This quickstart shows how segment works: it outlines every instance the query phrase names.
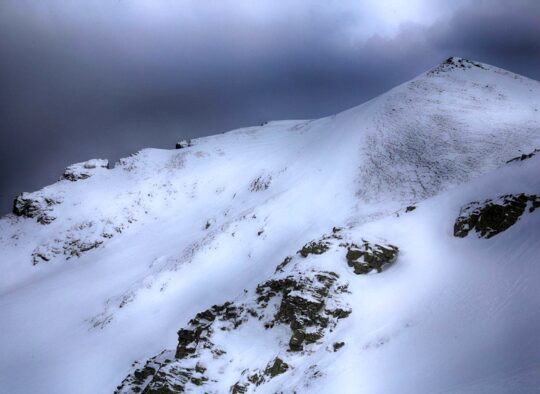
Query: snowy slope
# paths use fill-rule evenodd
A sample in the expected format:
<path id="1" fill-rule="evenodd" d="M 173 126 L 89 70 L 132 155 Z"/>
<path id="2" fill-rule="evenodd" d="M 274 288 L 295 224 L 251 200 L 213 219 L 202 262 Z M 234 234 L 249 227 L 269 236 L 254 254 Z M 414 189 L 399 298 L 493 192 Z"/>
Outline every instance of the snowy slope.
<path id="1" fill-rule="evenodd" d="M 123 392 L 133 390 L 133 371 L 161 352 L 171 359 L 163 368 L 182 368 L 195 380 L 183 385 L 194 392 L 228 392 L 235 384 L 237 392 L 349 392 L 353 393 L 532 392 L 540 385 L 540 315 L 533 312 L 540 299 L 537 281 L 540 277 L 540 214 L 526 210 L 514 226 L 488 240 L 471 233 L 465 238 L 454 237 L 453 227 L 463 205 L 511 194 L 540 195 L 540 155 L 508 163 L 509 159 L 540 147 L 540 83 L 491 66 L 455 58 L 369 102 L 336 115 L 317 120 L 276 122 L 195 140 L 191 146 L 176 150 L 145 149 L 107 169 L 107 161 L 94 160 L 69 167 L 60 181 L 37 192 L 24 194 L 16 201 L 15 212 L 0 219 L 1 276 L 0 281 L 0 387 L 11 393 L 112 393 L 124 380 Z M 206 328 L 211 346 L 202 341 L 187 358 L 177 360 L 178 330 L 187 328 L 197 313 L 229 301 L 243 312 L 235 312 L 236 325 L 219 317 Z M 400 248 L 397 258 L 387 270 L 357 276 L 347 262 L 347 251 L 365 242 Z M 321 336 L 299 350 L 289 347 L 297 320 L 275 314 L 282 308 L 291 308 L 288 299 L 307 300 L 309 315 L 302 328 Z M 296 286 L 283 288 L 263 302 L 257 288 L 290 277 Z M 311 240 L 328 243 L 325 253 L 303 256 L 297 252 Z M 323 293 L 315 291 L 321 272 L 336 278 Z M 288 255 L 292 259 L 283 269 L 275 269 Z M 414 204 L 416 209 L 406 213 L 405 208 Z M 275 365 L 276 357 L 288 366 Z M 148 373 L 142 387 L 154 376 Z"/>

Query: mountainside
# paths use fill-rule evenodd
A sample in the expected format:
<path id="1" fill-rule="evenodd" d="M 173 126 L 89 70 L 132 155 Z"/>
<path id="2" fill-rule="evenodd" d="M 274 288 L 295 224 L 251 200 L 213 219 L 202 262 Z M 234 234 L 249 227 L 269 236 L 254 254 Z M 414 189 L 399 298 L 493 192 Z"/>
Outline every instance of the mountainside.
<path id="1" fill-rule="evenodd" d="M 32 193 L 23 193 L 15 200 L 13 213 L 0 219 L 1 274 L 0 279 L 0 387 L 10 393 L 208 392 L 213 393 L 332 393 L 534 392 L 540 385 L 540 315 L 535 312 L 540 299 L 540 177 L 540 83 L 491 66 L 453 57 L 436 68 L 356 108 L 318 120 L 278 121 L 182 143 L 172 150 L 145 149 L 110 166 L 106 160 L 95 159 L 68 167 L 59 182 Z"/>

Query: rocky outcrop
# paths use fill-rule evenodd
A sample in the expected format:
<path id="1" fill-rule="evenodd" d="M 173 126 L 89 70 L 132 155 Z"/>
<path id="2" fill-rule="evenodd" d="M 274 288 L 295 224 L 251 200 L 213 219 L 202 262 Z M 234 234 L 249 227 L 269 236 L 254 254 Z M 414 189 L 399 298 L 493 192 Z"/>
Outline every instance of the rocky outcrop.
<path id="1" fill-rule="evenodd" d="M 494 200 L 490 199 L 483 202 L 472 202 L 463 207 L 454 225 L 454 236 L 463 238 L 467 236 L 473 229 L 479 237 L 488 239 L 506 230 L 516 223 L 525 212 L 533 213 L 540 205 L 540 199 L 535 195 L 529 195 L 521 193 L 516 195 L 504 195 L 499 197 Z"/>
<path id="2" fill-rule="evenodd" d="M 453 70 L 459 69 L 464 70 L 475 68 L 482 69 L 486 69 L 482 64 L 469 60 L 457 57 L 450 57 L 445 61 L 441 64 L 429 72 L 428 75 L 432 76 L 447 72 Z"/>
<path id="3" fill-rule="evenodd" d="M 251 182 L 249 188 L 250 191 L 255 192 L 263 191 L 268 189 L 272 181 L 272 176 L 270 175 L 261 175 Z"/>
<path id="4" fill-rule="evenodd" d="M 85 162 L 78 163 L 71 165 L 65 169 L 63 174 L 63 178 L 73 182 L 76 181 L 86 179 L 93 175 L 97 169 L 108 168 L 109 164 L 108 160 L 100 159 L 92 159 Z"/>
<path id="5" fill-rule="evenodd" d="M 52 260 L 62 255 L 66 260 L 69 259 L 79 257 L 83 254 L 101 246 L 106 240 L 123 231 L 125 226 L 122 224 L 114 225 L 109 219 L 101 219 L 103 220 L 87 221 L 75 224 L 66 230 L 62 232 L 57 233 L 53 239 L 42 242 L 34 249 L 31 256 L 33 265 Z"/>
<path id="6" fill-rule="evenodd" d="M 193 146 L 192 140 L 190 139 L 184 139 L 186 140 L 182 140 L 176 143 L 175 148 L 178 149 L 182 149 L 187 148 Z"/>
<path id="7" fill-rule="evenodd" d="M 529 159 L 533 157 L 539 152 L 540 152 L 540 149 L 536 149 L 530 153 L 526 154 L 523 154 L 519 156 L 515 157 L 511 159 L 506 162 L 507 164 L 515 162 L 520 162 Z"/>
<path id="8" fill-rule="evenodd" d="M 347 317 L 351 312 L 349 308 L 326 307 L 327 298 L 335 298 L 335 295 L 346 291 L 346 287 L 336 287 L 336 282 L 339 276 L 332 272 L 324 272 L 309 272 L 276 280 L 270 280 L 258 286 L 256 291 L 258 295 L 257 303 L 265 308 L 272 299 L 280 297 L 279 309 L 272 320 L 266 323 L 269 328 L 277 324 L 287 324 L 291 329 L 291 335 L 288 342 L 290 351 L 302 351 L 305 345 L 314 343 L 321 339 L 328 328 L 336 325 L 338 319 Z"/>
<path id="9" fill-rule="evenodd" d="M 196 315 L 187 326 L 178 331 L 178 344 L 175 351 L 165 351 L 147 361 L 144 365 L 134 364 L 135 369 L 117 388 L 117 393 L 163 393 L 181 393 L 220 378 L 209 374 L 204 366 L 203 359 L 222 359 L 228 356 L 226 351 L 219 341 L 227 331 L 234 331 L 249 320 L 255 321 L 267 330 L 273 330 L 282 325 L 289 327 L 291 332 L 287 350 L 294 352 L 303 352 L 307 346 L 321 343 L 326 333 L 337 325 L 339 320 L 348 317 L 351 311 L 339 298 L 340 294 L 347 292 L 347 286 L 338 282 L 339 276 L 333 272 L 310 271 L 294 273 L 288 276 L 270 280 L 259 285 L 255 292 L 255 303 L 248 299 L 242 303 L 227 302 L 221 305 L 216 305 Z M 269 380 L 287 372 L 291 367 L 283 357 L 275 357 L 259 368 L 248 367 L 230 389 L 232 393 L 245 393 L 250 386 L 258 386 Z"/>
<path id="10" fill-rule="evenodd" d="M 165 393 L 196 392 L 223 392 L 222 388 L 217 390 L 225 376 L 233 378 L 227 390 L 231 393 L 244 393 L 256 391 L 270 381 L 296 372 L 304 375 L 310 380 L 320 375 L 316 365 L 312 365 L 305 371 L 297 371 L 304 357 L 308 357 L 317 352 L 336 354 L 346 344 L 334 334 L 339 323 L 350 316 L 352 310 L 348 303 L 349 284 L 341 279 L 339 274 L 327 269 L 328 265 L 318 257 L 332 250 L 331 256 L 340 256 L 335 262 L 338 266 L 343 264 L 344 254 L 356 273 L 381 272 L 385 266 L 396 260 L 398 247 L 373 243 L 363 240 L 361 246 L 346 241 L 351 235 L 339 228 L 334 228 L 332 233 L 304 245 L 295 256 L 288 256 L 279 264 L 271 278 L 259 284 L 251 291 L 246 290 L 238 301 L 215 305 L 195 315 L 186 326 L 178 330 L 178 343 L 175 350 L 166 350 L 142 364 L 134 363 L 134 370 L 117 389 L 117 393 Z M 272 340 L 272 353 L 256 355 L 258 362 L 241 365 L 243 356 L 238 359 L 236 353 L 246 349 L 237 349 L 230 343 L 238 343 L 238 339 L 243 337 L 243 329 L 265 336 L 265 347 Z M 337 268 L 346 273 L 346 267 Z M 258 340 L 251 335 L 250 340 Z"/>
<path id="11" fill-rule="evenodd" d="M 26 193 L 26 192 L 17 196 L 14 201 L 12 211 L 15 215 L 28 218 L 35 218 L 39 224 L 49 224 L 57 218 L 52 215 L 53 206 L 62 202 L 62 199 L 58 197 L 46 196 L 39 193 Z"/>
<path id="12" fill-rule="evenodd" d="M 142 364 L 136 362 L 133 366 L 134 370 L 117 388 L 117 393 L 176 393 L 194 391 L 213 392 L 212 385 L 222 379 L 223 370 L 218 373 L 215 368 L 209 368 L 206 363 L 214 360 L 225 368 L 234 361 L 235 351 L 228 346 L 227 335 L 233 335 L 246 324 L 255 325 L 265 332 L 272 331 L 271 337 L 280 337 L 288 331 L 288 339 L 279 340 L 274 349 L 280 354 L 270 354 L 268 359 L 262 353 L 260 365 L 247 365 L 229 389 L 230 393 L 243 393 L 254 390 L 269 381 L 294 370 L 295 360 L 316 351 L 335 352 L 334 342 L 326 338 L 341 320 L 347 318 L 352 311 L 343 297 L 348 293 L 348 284 L 341 281 L 338 274 L 311 266 L 305 257 L 300 256 L 292 257 L 288 256 L 279 266 L 272 278 L 260 284 L 251 292 L 247 291 L 242 300 L 216 305 L 195 315 L 186 326 L 178 330 L 178 344 L 175 350 L 166 350 Z"/>
<path id="13" fill-rule="evenodd" d="M 398 247 L 391 245 L 372 244 L 364 240 L 360 246 L 356 244 L 346 244 L 347 250 L 346 258 L 349 266 L 353 268 L 355 274 L 366 274 L 374 270 L 380 273 L 388 266 L 395 262 L 399 251 Z"/>
<path id="14" fill-rule="evenodd" d="M 302 249 L 298 252 L 301 256 L 305 258 L 309 256 L 310 254 L 319 255 L 325 253 L 329 248 L 330 244 L 331 243 L 327 241 L 323 239 L 323 240 L 316 241 L 312 241 L 302 247 Z"/>
<path id="15" fill-rule="evenodd" d="M 336 240 L 341 240 L 342 236 L 340 234 L 343 228 L 334 227 L 331 234 L 322 236 L 321 239 L 311 241 L 304 245 L 297 253 L 305 258 L 311 255 L 320 255 L 328 251 L 331 246 L 335 244 Z"/>

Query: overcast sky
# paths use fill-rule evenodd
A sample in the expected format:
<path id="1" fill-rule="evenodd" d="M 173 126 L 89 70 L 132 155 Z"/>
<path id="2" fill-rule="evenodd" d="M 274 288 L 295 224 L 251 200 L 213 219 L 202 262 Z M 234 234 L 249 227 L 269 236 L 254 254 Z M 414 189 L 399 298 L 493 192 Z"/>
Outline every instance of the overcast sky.
<path id="1" fill-rule="evenodd" d="M 31 191 L 55 181 L 68 164 L 93 158 L 107 158 L 114 161 L 144 147 L 172 148 L 177 140 L 207 135 L 272 119 L 317 118 L 355 106 L 432 67 L 451 55 L 466 57 L 496 65 L 540 80 L 540 0 L 337 0 L 331 1 L 285 0 L 0 0 L 0 213 L 10 211 L 12 198 L 21 191 Z"/>

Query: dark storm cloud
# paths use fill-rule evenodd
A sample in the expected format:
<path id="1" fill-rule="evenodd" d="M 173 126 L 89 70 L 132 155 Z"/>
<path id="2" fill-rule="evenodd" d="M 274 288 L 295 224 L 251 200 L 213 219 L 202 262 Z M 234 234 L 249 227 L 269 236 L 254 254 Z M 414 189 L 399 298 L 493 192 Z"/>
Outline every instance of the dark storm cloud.
<path id="1" fill-rule="evenodd" d="M 488 2 L 472 3 L 454 13 L 447 22 L 429 29 L 432 45 L 442 51 L 460 54 L 465 57 L 470 57 L 521 73 L 536 79 L 540 79 L 540 1 L 534 0 L 520 0 L 510 1 L 494 0 Z"/>
<path id="2" fill-rule="evenodd" d="M 393 32 L 385 23 L 369 4 L 359 7 L 353 2 L 331 2 L 324 6 L 308 1 L 290 1 L 280 6 L 275 2 L 176 2 L 172 0 L 104 2 L 6 0 L 0 4 L 0 101 L 0 211 L 7 211 L 12 198 L 18 191 L 35 189 L 53 181 L 65 165 L 93 157 L 118 158 L 145 146 L 171 147 L 177 139 L 205 135 L 270 119 L 320 117 L 354 106 L 429 68 L 451 54 L 462 55 L 510 68 L 539 79 L 538 54 L 539 30 L 537 21 L 540 15 L 536 1 L 462 1 L 460 9 L 450 8 L 450 2 L 437 1 L 438 16 L 429 23 L 403 20 L 400 28 Z"/>

